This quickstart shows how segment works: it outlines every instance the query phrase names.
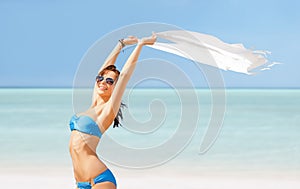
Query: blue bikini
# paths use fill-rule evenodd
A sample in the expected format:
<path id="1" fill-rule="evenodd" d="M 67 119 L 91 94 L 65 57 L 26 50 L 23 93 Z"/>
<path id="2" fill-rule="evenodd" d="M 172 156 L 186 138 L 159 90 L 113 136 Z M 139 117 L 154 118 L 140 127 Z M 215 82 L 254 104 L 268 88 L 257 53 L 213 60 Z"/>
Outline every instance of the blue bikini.
<path id="1" fill-rule="evenodd" d="M 108 168 L 107 170 L 102 173 L 93 179 L 92 178 L 90 182 L 77 182 L 77 185 L 78 189 L 91 189 L 94 184 L 105 182 L 111 182 L 116 186 L 117 186 L 115 178 L 112 173 Z"/>
<path id="2" fill-rule="evenodd" d="M 76 130 L 81 132 L 84 133 L 96 136 L 100 138 L 101 138 L 102 134 L 97 124 L 91 117 L 87 116 L 79 116 L 75 115 L 71 118 L 70 123 L 70 127 L 71 131 Z"/>
<path id="3" fill-rule="evenodd" d="M 81 132 L 84 133 L 96 136 L 100 138 L 101 138 L 102 134 L 97 124 L 91 117 L 87 116 L 77 116 L 75 115 L 71 118 L 70 123 L 70 127 L 71 131 L 76 130 Z M 91 189 L 93 185 L 98 183 L 105 182 L 111 182 L 117 186 L 115 178 L 111 171 L 108 168 L 107 170 L 103 172 L 89 182 L 77 182 L 77 187 L 80 189 Z"/>

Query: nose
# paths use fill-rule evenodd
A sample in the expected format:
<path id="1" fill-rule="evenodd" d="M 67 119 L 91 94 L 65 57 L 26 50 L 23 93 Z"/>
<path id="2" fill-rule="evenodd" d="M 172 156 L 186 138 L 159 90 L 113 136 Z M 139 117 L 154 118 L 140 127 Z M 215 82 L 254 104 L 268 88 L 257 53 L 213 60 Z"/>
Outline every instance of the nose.
<path id="1" fill-rule="evenodd" d="M 102 85 L 106 85 L 106 83 L 105 79 L 106 81 L 105 77 L 101 82 L 99 79 L 97 83 Z"/>

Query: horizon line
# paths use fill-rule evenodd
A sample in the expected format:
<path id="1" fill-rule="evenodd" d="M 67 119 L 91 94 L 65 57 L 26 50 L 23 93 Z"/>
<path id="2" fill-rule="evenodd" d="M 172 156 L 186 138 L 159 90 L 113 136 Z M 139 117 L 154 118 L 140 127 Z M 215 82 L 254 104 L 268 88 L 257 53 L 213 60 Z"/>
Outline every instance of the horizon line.
<path id="1" fill-rule="evenodd" d="M 300 89 L 300 87 L 223 87 L 225 88 L 219 87 L 193 87 L 195 88 L 187 87 L 175 87 L 178 89 Z M 66 86 L 0 86 L 0 89 L 72 89 L 75 87 Z M 157 86 L 156 87 L 152 86 L 151 87 L 147 86 L 149 87 L 135 87 L 135 89 L 172 89 L 171 87 L 167 87 Z M 90 89 L 90 87 L 76 87 L 78 89 Z M 131 87 L 126 87 L 129 88 Z"/>

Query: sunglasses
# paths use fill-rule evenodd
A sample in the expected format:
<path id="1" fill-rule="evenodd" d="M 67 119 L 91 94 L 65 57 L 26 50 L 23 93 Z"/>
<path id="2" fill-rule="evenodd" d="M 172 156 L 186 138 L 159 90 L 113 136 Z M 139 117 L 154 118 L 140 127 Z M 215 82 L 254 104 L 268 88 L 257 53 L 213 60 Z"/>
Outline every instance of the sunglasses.
<path id="1" fill-rule="evenodd" d="M 114 79 L 110 78 L 106 78 L 105 81 L 107 84 L 112 85 L 113 85 L 114 81 Z M 102 76 L 98 76 L 100 75 L 96 76 L 96 81 L 99 82 L 103 81 L 104 79 L 104 77 Z"/>

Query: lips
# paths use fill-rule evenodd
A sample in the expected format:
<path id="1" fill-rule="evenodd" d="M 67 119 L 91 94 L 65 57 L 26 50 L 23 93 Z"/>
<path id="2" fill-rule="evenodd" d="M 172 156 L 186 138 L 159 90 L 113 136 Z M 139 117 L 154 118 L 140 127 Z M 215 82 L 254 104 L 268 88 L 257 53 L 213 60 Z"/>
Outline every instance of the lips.
<path id="1" fill-rule="evenodd" d="M 107 90 L 107 87 L 103 85 L 98 85 L 98 87 L 99 89 L 105 91 L 103 90 Z"/>

